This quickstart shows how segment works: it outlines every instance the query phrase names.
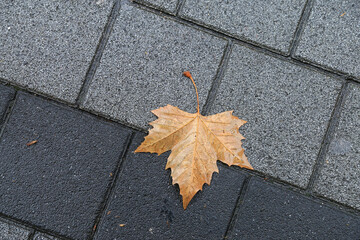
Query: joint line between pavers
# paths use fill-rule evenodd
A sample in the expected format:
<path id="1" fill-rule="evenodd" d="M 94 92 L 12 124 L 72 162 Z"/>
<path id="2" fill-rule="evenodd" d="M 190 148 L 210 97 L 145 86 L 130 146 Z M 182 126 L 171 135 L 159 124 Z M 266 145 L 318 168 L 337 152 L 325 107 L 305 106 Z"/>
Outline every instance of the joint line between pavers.
<path id="1" fill-rule="evenodd" d="M 45 93 L 40 91 L 36 89 L 33 89 L 21 84 L 14 82 L 10 81 L 12 80 L 1 78 L 0 76 L 0 84 L 2 84 L 10 86 L 21 92 L 25 92 L 33 95 L 41 97 L 45 99 L 51 100 L 55 102 L 60 104 L 64 104 L 71 107 L 76 109 L 78 108 L 77 105 L 74 104 L 63 99 L 57 97 L 48 93 Z"/>
<path id="2" fill-rule="evenodd" d="M 214 36 L 227 40 L 235 40 L 240 42 L 254 47 L 254 48 L 258 48 L 274 53 L 284 56 L 287 55 L 279 50 L 278 50 L 259 43 L 243 37 L 234 35 L 228 32 L 216 27 L 188 18 L 179 16 L 174 16 L 173 14 L 157 9 L 159 8 L 149 6 L 149 5 L 137 2 L 133 2 L 133 6 L 140 9 L 157 15 L 173 21 L 187 26 Z"/>
<path id="3" fill-rule="evenodd" d="M 181 12 L 186 0 L 178 0 L 177 3 L 175 14 L 175 16 L 179 16 L 180 12 Z"/>
<path id="4" fill-rule="evenodd" d="M 208 114 L 212 105 L 215 100 L 217 91 L 220 86 L 221 82 L 226 70 L 229 61 L 233 46 L 233 41 L 229 40 L 224 50 L 224 52 L 219 64 L 218 68 L 213 81 L 209 92 L 205 103 L 202 110 L 202 115 L 204 115 Z"/>
<path id="5" fill-rule="evenodd" d="M 291 63 L 295 63 L 299 64 L 299 66 L 311 69 L 318 72 L 329 75 L 336 78 L 337 77 L 341 77 L 347 79 L 352 77 L 347 73 L 337 69 L 332 68 L 328 66 L 322 65 L 315 62 L 312 62 L 304 58 L 297 56 L 293 56 L 295 57 L 289 57 L 289 62 Z"/>
<path id="6" fill-rule="evenodd" d="M 7 104 L 7 110 L 4 117 L 2 122 L 0 122 L 0 124 L 2 124 L 0 131 L 0 143 L 2 138 L 2 137 L 5 130 L 7 124 L 12 114 L 14 106 L 15 106 L 18 94 L 18 91 L 16 91 L 12 99 L 9 100 Z"/>
<path id="7" fill-rule="evenodd" d="M 326 155 L 329 147 L 329 145 L 333 138 L 340 119 L 342 108 L 348 94 L 348 86 L 349 82 L 347 79 L 343 84 L 337 99 L 326 130 L 317 158 L 313 167 L 313 170 L 309 179 L 308 186 L 304 189 L 309 193 L 313 193 L 316 180 L 317 180 L 320 173 L 325 160 Z"/>
<path id="8" fill-rule="evenodd" d="M 348 79 L 349 83 L 358 84 L 360 84 L 360 78 L 358 79 L 354 77 L 350 76 Z"/>
<path id="9" fill-rule="evenodd" d="M 298 64 L 299 66 L 307 68 L 330 76 L 336 78 L 348 78 L 355 79 L 354 82 L 360 82 L 358 78 L 350 75 L 339 70 L 329 68 L 329 67 L 297 57 L 292 57 L 287 54 L 280 51 L 258 43 L 248 40 L 250 39 L 241 38 L 237 36 L 234 36 L 227 32 L 225 32 L 220 29 L 204 24 L 199 23 L 191 19 L 184 18 L 179 16 L 175 16 L 171 14 L 149 6 L 135 2 L 134 6 L 142 10 L 164 17 L 168 19 L 206 33 L 226 40 L 231 41 L 236 44 L 250 48 L 255 51 L 277 58 L 285 62 L 289 62 L 293 64 Z M 308 0 L 311 5 L 312 5 L 312 0 Z M 309 13 L 311 12 L 309 8 Z"/>
<path id="10" fill-rule="evenodd" d="M 295 52 L 297 48 L 301 37 L 304 31 L 305 26 L 308 21 L 313 5 L 313 0 L 307 0 L 304 7 L 300 17 L 300 19 L 297 26 L 293 36 L 293 40 L 291 41 L 290 48 L 290 52 L 289 50 L 290 56 L 294 56 Z"/>
<path id="11" fill-rule="evenodd" d="M 303 188 L 297 185 L 287 182 L 286 181 L 258 171 L 238 167 L 230 166 L 221 162 L 218 163 L 223 167 L 236 172 L 254 177 L 263 179 L 267 182 L 280 187 L 289 191 L 299 194 L 315 201 L 318 201 L 332 207 L 337 209 L 339 211 L 356 216 L 360 216 L 360 211 L 353 207 L 329 198 L 320 195 L 314 194 L 309 193 Z"/>
<path id="12" fill-rule="evenodd" d="M 122 169 L 123 163 L 125 160 L 133 140 L 135 133 L 131 131 L 124 145 L 124 149 L 120 155 L 119 158 L 116 168 L 113 175 L 113 178 L 106 191 L 103 202 L 100 205 L 100 207 L 98 215 L 95 220 L 94 224 L 91 230 L 91 235 L 90 233 L 89 239 L 94 239 L 96 235 L 98 232 L 99 224 L 101 224 L 102 217 L 106 214 L 106 210 L 109 205 L 109 202 L 116 186 L 117 179 L 118 179 Z"/>
<path id="13" fill-rule="evenodd" d="M 6 215 L 2 213 L 0 213 L 0 220 L 4 221 L 4 219 L 6 223 L 25 228 L 30 231 L 33 231 L 47 234 L 55 237 L 59 239 L 60 240 L 71 240 L 69 237 L 65 236 L 62 235 L 57 232 L 55 232 L 52 230 L 46 230 L 39 227 L 29 222 L 24 221 L 20 219 L 15 218 L 11 216 Z"/>
<path id="14" fill-rule="evenodd" d="M 29 94 L 39 97 L 43 99 L 55 102 L 56 104 L 60 104 L 62 106 L 67 106 L 85 113 L 87 113 L 100 118 L 105 119 L 103 120 L 114 122 L 114 123 L 122 125 L 122 126 L 130 129 L 131 130 L 137 131 L 145 133 L 148 133 L 148 130 L 126 122 L 118 119 L 113 118 L 103 113 L 94 111 L 92 110 L 80 108 L 78 105 L 67 102 L 63 100 L 47 94 L 31 89 L 29 89 L 23 86 L 10 81 L 6 79 L 0 78 L 0 84 L 8 85 L 14 88 L 19 89 L 19 91 L 28 93 Z"/>
<path id="15" fill-rule="evenodd" d="M 33 229 L 32 230 L 31 228 L 30 233 L 28 237 L 28 240 L 33 240 L 35 236 L 36 231 Z"/>
<path id="16" fill-rule="evenodd" d="M 231 216 L 225 233 L 223 239 L 224 240 L 229 239 L 227 238 L 231 237 L 234 227 L 237 222 L 238 215 L 242 204 L 245 199 L 246 193 L 248 189 L 249 184 L 252 177 L 251 175 L 247 175 L 243 182 L 242 186 L 239 193 L 234 209 Z"/>
<path id="17" fill-rule="evenodd" d="M 115 0 L 115 2 L 108 17 L 108 19 L 101 36 L 93 57 L 90 64 L 85 76 L 83 83 L 80 89 L 79 93 L 75 102 L 77 106 L 80 106 L 84 101 L 92 81 L 95 75 L 97 69 L 100 64 L 100 61 L 110 36 L 111 32 L 120 10 L 121 4 L 120 5 L 120 0 Z"/>

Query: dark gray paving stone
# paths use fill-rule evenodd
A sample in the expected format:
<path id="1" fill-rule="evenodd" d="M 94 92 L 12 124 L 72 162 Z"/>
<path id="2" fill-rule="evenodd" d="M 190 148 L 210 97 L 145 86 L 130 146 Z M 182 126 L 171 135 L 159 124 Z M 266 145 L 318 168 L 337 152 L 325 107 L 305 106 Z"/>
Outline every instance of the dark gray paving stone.
<path id="1" fill-rule="evenodd" d="M 159 9 L 167 11 L 171 13 L 175 13 L 178 0 L 135 0 L 135 1 L 143 4 L 153 6 L 151 7 L 159 8 Z"/>
<path id="2" fill-rule="evenodd" d="M 111 180 L 110 172 L 114 172 L 129 132 L 113 124 L 102 121 L 87 114 L 54 104 L 40 98 L 25 94 L 19 94 L 13 112 L 6 127 L 0 143 L 0 176 L 1 180 L 0 191 L 0 212 L 12 217 L 26 221 L 46 229 L 51 230 L 63 235 L 78 239 L 85 239 L 91 230 L 98 212 L 106 190 Z M 39 141 L 30 147 L 25 144 L 33 140 Z"/>
<path id="3" fill-rule="evenodd" d="M 30 231 L 29 230 L 18 226 L 8 221 L 0 220 L 0 240 L 28 240 L 30 233 Z"/>
<path id="4" fill-rule="evenodd" d="M 360 88 L 359 84 L 349 84 L 350 93 L 346 100 L 342 110 L 339 125 L 336 131 L 334 138 L 329 147 L 329 150 L 319 177 L 315 184 L 315 191 L 327 197 L 354 207 L 360 210 L 360 147 Z"/>
<path id="5" fill-rule="evenodd" d="M 37 91 L 45 93 L 69 102 L 74 102 L 77 96 L 98 43 L 112 6 L 112 1 L 91 0 L 65 1 L 28 0 L 24 1 L 0 1 L 0 76 L 12 82 Z"/>
<path id="6" fill-rule="evenodd" d="M 221 239 L 225 232 L 233 211 L 244 177 L 240 172 L 219 165 L 219 174 L 214 174 L 210 186 L 206 185 L 202 192 L 197 193 L 190 203 L 187 209 L 183 211 L 181 198 L 178 188 L 171 185 L 170 171 L 165 169 L 168 154 L 161 155 L 141 153 L 134 154 L 133 152 L 143 139 L 143 135 L 137 134 L 123 166 L 120 176 L 117 181 L 114 194 L 111 198 L 109 206 L 99 227 L 96 239 L 208 239 L 209 235 L 213 239 Z M 122 227 L 118 224 L 126 224 Z"/>
<path id="7" fill-rule="evenodd" d="M 195 1 L 187 0 L 181 12 L 181 16 L 191 19 L 202 24 L 217 28 L 221 30 L 242 38 L 265 45 L 282 52 L 288 52 L 294 34 L 304 6 L 305 0 L 273 1 L 262 1 L 258 0 L 252 1 L 241 0 L 237 1 L 207 0 L 199 1 Z"/>
<path id="8" fill-rule="evenodd" d="M 360 26 L 360 1 L 356 0 L 318 0 L 314 2 L 311 14 L 300 41 L 296 54 L 298 56 L 325 66 L 351 74 L 358 77 L 360 76 Z"/>
<path id="9" fill-rule="evenodd" d="M 239 131 L 247 138 L 243 141 L 245 153 L 255 170 L 265 173 L 305 188 L 311 174 L 316 158 L 341 86 L 340 82 L 321 74 L 309 70 L 251 50 L 241 46 L 235 45 L 224 77 L 218 90 L 216 99 L 210 113 L 222 112 L 226 110 L 235 110 L 234 114 L 240 118 L 248 121 Z"/>
<path id="10" fill-rule="evenodd" d="M 336 208 L 331 207 L 319 201 L 314 201 L 292 191 L 286 190 L 258 179 L 251 179 L 248 190 L 245 195 L 245 198 L 240 208 L 239 214 L 234 228 L 233 235 L 228 239 L 335 239 L 357 239 L 360 235 L 360 217 L 349 215 Z"/>
<path id="11" fill-rule="evenodd" d="M 183 71 L 191 71 L 198 87 L 201 105 L 205 103 L 209 91 L 224 51 L 226 41 L 205 33 L 196 30 L 154 14 L 136 8 L 131 5 L 122 8 L 93 81 L 86 97 L 83 107 L 92 111 L 100 112 L 109 116 L 134 125 L 147 128 L 149 120 L 155 119 L 151 110 L 170 104 L 177 106 L 186 111 L 196 112 L 196 97 L 193 85 L 189 79 L 182 76 Z"/>
<path id="12" fill-rule="evenodd" d="M 0 127 L 3 121 L 4 117 L 4 116 L 7 110 L 8 106 L 10 100 L 13 99 L 15 92 L 13 88 L 8 87 L 1 85 L 0 86 Z"/>

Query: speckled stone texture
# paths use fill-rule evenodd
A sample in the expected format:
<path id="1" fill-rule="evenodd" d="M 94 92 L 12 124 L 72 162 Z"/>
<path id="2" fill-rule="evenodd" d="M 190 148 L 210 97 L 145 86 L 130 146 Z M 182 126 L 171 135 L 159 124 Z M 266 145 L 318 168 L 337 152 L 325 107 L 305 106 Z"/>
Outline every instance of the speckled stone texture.
<path id="1" fill-rule="evenodd" d="M 0 180 L 0 212 L 17 219 L 31 223 L 44 229 L 51 230 L 62 235 L 77 239 L 85 239 L 91 231 L 107 189 L 112 179 L 110 173 L 115 171 L 125 144 L 129 132 L 118 126 L 98 119 L 87 114 L 54 104 L 43 99 L 26 94 L 21 94 L 17 97 L 15 106 L 0 142 Z M 29 146 L 25 145 L 32 140 L 39 140 L 36 144 Z"/>
<path id="2" fill-rule="evenodd" d="M 330 68 L 342 71 L 358 77 L 360 77 L 360 17 L 360 1 L 356 0 L 316 0 L 314 3 L 310 17 L 308 21 L 296 52 L 296 56 L 312 61 Z"/>
<path id="3" fill-rule="evenodd" d="M 8 107 L 8 105 L 10 100 L 13 99 L 15 92 L 13 88 L 4 86 L 0 84 L 0 128 L 2 124 Z"/>
<path id="4" fill-rule="evenodd" d="M 0 240 L 27 240 L 29 239 L 30 231 L 22 227 L 19 227 L 13 223 L 0 219 Z"/>
<path id="5" fill-rule="evenodd" d="M 41 233 L 37 233 L 35 234 L 33 239 L 36 240 L 61 240 L 59 239 L 54 237 L 46 234 Z"/>
<path id="6" fill-rule="evenodd" d="M 226 41 L 159 16 L 136 8 L 130 5 L 122 6 L 120 14 L 114 27 L 100 64 L 89 90 L 82 107 L 143 128 L 149 128 L 148 122 L 155 119 L 154 115 L 149 111 L 169 104 L 177 106 L 183 110 L 192 112 L 196 112 L 196 97 L 193 85 L 190 80 L 182 75 L 183 71 L 191 70 L 199 91 L 200 105 L 204 104 L 215 76 L 226 45 Z"/>
<path id="7" fill-rule="evenodd" d="M 147 5 L 163 10 L 167 11 L 171 13 L 175 13 L 178 0 L 135 0 L 133 1 L 138 2 Z"/>
<path id="8" fill-rule="evenodd" d="M 249 122 L 240 128 L 240 132 L 247 138 L 243 142 L 245 153 L 255 170 L 268 174 L 302 187 L 306 187 L 316 159 L 341 86 L 340 82 L 329 77 L 257 52 L 241 46 L 235 45 L 230 58 L 229 63 L 219 89 L 211 111 L 212 114 L 229 110 L 235 110 L 234 115 Z"/>
<path id="9" fill-rule="evenodd" d="M 357 239 L 360 235 L 360 217 L 349 215 L 341 211 L 337 208 L 330 207 L 319 201 L 315 201 L 296 193 L 268 183 L 254 177 L 250 183 L 239 212 L 232 236 L 227 239 L 327 239 Z"/>
<path id="10" fill-rule="evenodd" d="M 229 1 L 215 0 L 207 0 L 197 1 L 187 0 L 181 12 L 181 16 L 187 18 L 204 25 L 216 28 L 229 33 L 237 37 L 243 38 L 262 45 L 265 45 L 282 52 L 288 52 L 290 45 L 301 15 L 306 0 L 295 0 L 281 1 L 271 0 L 269 1 L 255 0 L 250 1 L 246 0 L 233 0 Z"/>
<path id="11" fill-rule="evenodd" d="M 115 187 L 114 192 L 109 201 L 109 205 L 106 210 L 96 236 L 96 240 L 109 239 L 208 239 L 222 239 L 230 219 L 245 176 L 240 172 L 228 167 L 219 164 L 219 174 L 214 173 L 211 185 L 204 185 L 203 191 L 197 192 L 185 211 L 182 206 L 182 199 L 177 186 L 171 185 L 170 170 L 165 170 L 166 161 L 169 154 L 164 154 L 160 156 L 153 154 L 133 152 L 143 140 L 144 134 L 137 134 L 123 164 L 123 168 Z M 124 224 L 123 228 L 118 224 Z"/>
<path id="12" fill-rule="evenodd" d="M 349 86 L 350 92 L 346 99 L 343 109 L 342 109 L 340 121 L 333 140 L 330 145 L 325 161 L 320 173 L 320 177 L 316 180 L 315 191 L 327 197 L 354 207 L 360 209 L 360 134 L 360 88 L 359 84 L 350 84 Z"/>
<path id="13" fill-rule="evenodd" d="M 70 102 L 74 102 L 82 84 L 106 22 L 112 6 L 112 1 L 105 1 L 87 0 L 65 1 L 27 0 L 25 1 L 0 1 L 0 77 L 27 88 Z"/>

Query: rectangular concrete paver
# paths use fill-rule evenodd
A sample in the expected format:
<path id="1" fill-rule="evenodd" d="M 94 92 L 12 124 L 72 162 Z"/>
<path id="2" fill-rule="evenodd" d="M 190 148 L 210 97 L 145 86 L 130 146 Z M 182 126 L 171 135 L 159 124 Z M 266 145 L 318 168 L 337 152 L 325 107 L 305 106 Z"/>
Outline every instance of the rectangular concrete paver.
<path id="1" fill-rule="evenodd" d="M 342 110 L 339 124 L 334 137 L 329 147 L 329 150 L 327 155 L 319 177 L 316 182 L 315 191 L 327 197 L 354 207 L 360 209 L 360 125 L 360 85 L 350 84 L 349 86 L 350 92 L 346 99 L 345 104 Z"/>
<path id="2" fill-rule="evenodd" d="M 27 0 L 25 1 L 0 1 L 0 77 L 23 86 L 55 97 L 70 102 L 74 102 L 80 89 L 103 30 L 112 6 L 112 1 L 104 1 L 100 4 L 94 0 L 63 1 Z"/>
<path id="3" fill-rule="evenodd" d="M 10 100 L 13 99 L 15 92 L 13 88 L 4 86 L 5 85 L 0 85 L 0 128 L 4 119 L 5 114 L 7 110 L 8 106 Z"/>
<path id="4" fill-rule="evenodd" d="M 235 1 L 210 0 L 196 1 L 187 0 L 181 12 L 181 16 L 211 27 L 214 27 L 234 35 L 269 47 L 285 53 L 289 51 L 290 44 L 301 16 L 302 10 L 306 1 L 302 0 L 278 1 L 273 0 L 269 1 L 254 0 L 250 1 L 243 0 Z"/>
<path id="5" fill-rule="evenodd" d="M 305 187 L 308 182 L 326 130 L 341 86 L 341 82 L 326 76 L 251 50 L 235 44 L 225 74 L 218 91 L 217 96 L 212 108 L 211 113 L 221 112 L 227 110 L 234 110 L 234 114 L 248 122 L 239 130 L 247 139 L 243 140 L 245 152 L 250 162 L 256 170 L 300 186 Z"/>
<path id="6" fill-rule="evenodd" d="M 246 193 L 238 215 L 233 234 L 229 239 L 328 239 L 357 239 L 360 235 L 360 217 L 349 215 L 339 210 L 329 206 L 319 201 L 314 201 L 301 195 L 274 185 L 265 182 L 259 179 L 252 179 Z"/>
<path id="7" fill-rule="evenodd" d="M 18 226 L 13 223 L 6 221 L 0 219 L 0 240 L 29 240 L 30 230 Z"/>
<path id="8" fill-rule="evenodd" d="M 99 112 L 128 123 L 141 127 L 148 127 L 148 121 L 154 119 L 151 110 L 170 104 L 177 106 L 183 110 L 196 112 L 196 97 L 193 85 L 190 80 L 182 76 L 183 71 L 192 70 L 199 91 L 200 105 L 204 104 L 216 73 L 224 51 L 226 41 L 167 19 L 149 12 L 138 9 L 129 4 L 126 7 L 122 6 L 120 13 L 94 78 L 82 107 L 94 111 Z"/>
<path id="9" fill-rule="evenodd" d="M 0 212 L 9 216 L 31 223 L 44 229 L 50 230 L 75 239 L 85 239 L 91 231 L 108 186 L 112 178 L 111 173 L 115 170 L 129 133 L 130 132 L 116 125 L 102 121 L 96 118 L 70 108 L 56 105 L 43 99 L 26 94 L 21 94 L 17 97 L 15 106 L 0 142 L 0 180 Z M 38 140 L 36 144 L 30 146 L 26 144 L 34 140 Z"/>
<path id="10" fill-rule="evenodd" d="M 325 66 L 335 69 L 360 77 L 360 35 L 359 31 L 360 27 L 360 1 L 356 0 L 316 0 L 314 4 L 310 17 L 307 23 L 299 44 L 296 54 L 298 56 Z"/>
<path id="11" fill-rule="evenodd" d="M 177 186 L 171 185 L 170 171 L 165 169 L 168 154 L 157 156 L 156 154 L 138 153 L 133 152 L 143 140 L 144 134 L 137 134 L 123 164 L 123 168 L 115 187 L 113 195 L 109 201 L 109 205 L 101 222 L 95 239 L 99 240 L 106 239 L 207 239 L 222 239 L 230 219 L 245 176 L 237 171 L 219 165 L 219 174 L 214 174 L 210 186 L 205 185 L 202 191 L 198 192 L 191 201 L 187 209 L 183 210 L 181 197 Z"/>
<path id="12" fill-rule="evenodd" d="M 177 5 L 178 0 L 134 0 L 137 2 L 152 6 L 160 9 L 163 10 L 167 11 L 171 13 L 175 13 Z"/>

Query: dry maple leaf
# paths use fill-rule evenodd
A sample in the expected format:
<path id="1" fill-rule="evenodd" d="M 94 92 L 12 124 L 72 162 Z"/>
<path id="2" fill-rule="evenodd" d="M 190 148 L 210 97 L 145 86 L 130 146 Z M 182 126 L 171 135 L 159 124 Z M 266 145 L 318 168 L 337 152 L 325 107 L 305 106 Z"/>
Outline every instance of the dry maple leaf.
<path id="1" fill-rule="evenodd" d="M 233 111 L 229 111 L 209 116 L 201 116 L 199 109 L 199 100 L 197 88 L 190 72 L 184 72 L 185 76 L 191 79 L 194 85 L 197 97 L 197 113 L 190 113 L 183 111 L 176 107 L 169 105 L 151 111 L 159 118 L 149 124 L 153 126 L 148 135 L 135 152 L 147 152 L 161 154 L 167 151 L 171 150 L 165 169 L 171 168 L 171 175 L 173 180 L 173 184 L 178 184 L 180 188 L 180 193 L 183 198 L 183 207 L 186 208 L 190 201 L 197 192 L 202 189 L 204 183 L 210 184 L 211 179 L 213 172 L 218 172 L 216 161 L 219 160 L 229 165 L 234 165 L 250 169 L 253 169 L 247 159 L 241 146 L 241 140 L 245 138 L 238 131 L 239 127 L 247 122 L 232 115 Z"/>

